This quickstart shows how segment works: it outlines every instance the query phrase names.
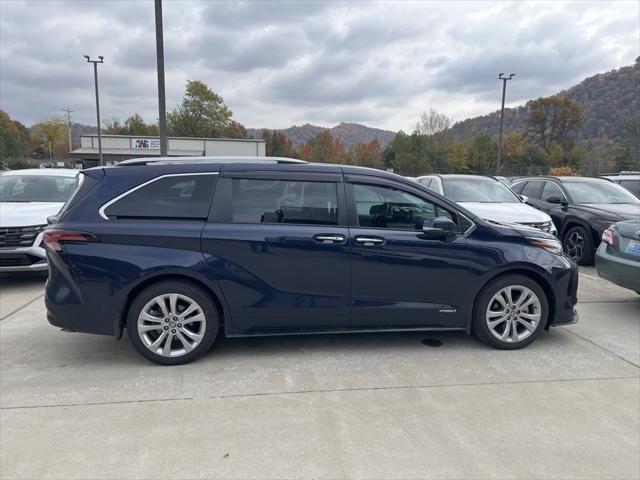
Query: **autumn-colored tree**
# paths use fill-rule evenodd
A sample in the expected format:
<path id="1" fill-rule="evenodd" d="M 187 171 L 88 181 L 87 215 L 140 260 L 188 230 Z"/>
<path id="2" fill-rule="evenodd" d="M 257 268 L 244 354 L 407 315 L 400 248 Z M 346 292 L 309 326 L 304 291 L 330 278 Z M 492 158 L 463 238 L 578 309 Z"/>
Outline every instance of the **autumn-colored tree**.
<path id="1" fill-rule="evenodd" d="M 169 131 L 172 136 L 197 137 L 221 137 L 232 120 L 232 111 L 225 105 L 223 98 L 210 89 L 204 82 L 197 80 L 193 81 L 187 80 L 185 95 L 181 103 L 171 112 L 167 114 L 167 122 Z"/>
<path id="2" fill-rule="evenodd" d="M 283 133 L 275 130 L 274 131 L 262 130 L 261 138 L 265 141 L 266 156 L 287 157 L 295 157 L 295 149 L 293 143 L 289 137 Z"/>
<path id="3" fill-rule="evenodd" d="M 244 139 L 249 138 L 248 132 L 244 126 L 240 123 L 236 121 L 231 120 L 227 126 L 223 130 L 223 137 L 227 138 L 231 138 Z"/>
<path id="4" fill-rule="evenodd" d="M 529 141 L 544 150 L 547 154 L 551 154 L 556 144 L 566 152 L 570 152 L 574 146 L 574 142 L 571 136 L 583 123 L 580 105 L 576 102 L 566 97 L 547 97 L 528 102 L 529 114 L 526 120 L 528 127 L 527 134 Z"/>
<path id="5" fill-rule="evenodd" d="M 64 152 L 56 148 L 65 140 L 67 132 L 67 123 L 62 119 L 57 117 L 53 117 L 42 121 L 32 127 L 32 136 L 33 142 L 37 145 L 44 156 L 49 157 L 53 157 L 55 153 L 57 157 Z"/>
<path id="6" fill-rule="evenodd" d="M 376 138 L 367 144 L 361 142 L 350 147 L 347 156 L 347 162 L 351 164 L 365 167 L 381 169 L 384 167 L 382 157 L 382 150 L 378 140 Z"/>
<path id="7" fill-rule="evenodd" d="M 335 140 L 328 129 L 325 129 L 316 136 L 310 143 L 312 150 L 312 161 L 322 163 L 339 163 L 339 155 Z"/>

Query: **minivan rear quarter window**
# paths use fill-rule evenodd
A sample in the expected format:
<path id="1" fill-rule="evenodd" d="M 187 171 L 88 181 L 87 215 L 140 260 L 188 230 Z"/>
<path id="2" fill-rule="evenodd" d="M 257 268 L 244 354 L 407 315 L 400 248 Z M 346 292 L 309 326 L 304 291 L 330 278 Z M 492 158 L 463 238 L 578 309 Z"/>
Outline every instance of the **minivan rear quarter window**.
<path id="1" fill-rule="evenodd" d="M 161 218 L 184 219 L 205 219 L 208 214 L 216 175 L 200 175 L 172 175 L 156 179 L 126 194 L 107 207 L 104 211 L 107 217 L 128 218 Z"/>
<path id="2" fill-rule="evenodd" d="M 253 179 L 233 178 L 232 183 L 232 221 L 238 223 L 298 224 L 323 225 L 338 225 L 337 187 L 335 182 L 317 182 L 262 179 Z"/>

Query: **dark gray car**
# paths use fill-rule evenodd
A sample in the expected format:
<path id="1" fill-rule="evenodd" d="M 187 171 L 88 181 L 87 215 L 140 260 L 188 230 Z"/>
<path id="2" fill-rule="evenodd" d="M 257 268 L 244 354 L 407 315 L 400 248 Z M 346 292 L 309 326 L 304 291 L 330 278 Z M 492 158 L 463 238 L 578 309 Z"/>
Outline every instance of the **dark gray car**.
<path id="1" fill-rule="evenodd" d="M 602 234 L 602 242 L 597 251 L 595 261 L 598 275 L 622 287 L 630 289 L 640 293 L 640 219 L 615 223 Z"/>

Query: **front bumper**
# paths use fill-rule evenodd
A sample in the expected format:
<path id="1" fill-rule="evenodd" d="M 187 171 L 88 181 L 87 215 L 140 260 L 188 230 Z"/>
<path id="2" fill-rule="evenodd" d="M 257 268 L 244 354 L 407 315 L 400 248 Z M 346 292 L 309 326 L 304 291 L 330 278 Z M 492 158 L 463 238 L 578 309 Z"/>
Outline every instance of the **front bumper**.
<path id="1" fill-rule="evenodd" d="M 11 272 L 46 272 L 48 269 L 46 258 L 46 252 L 44 248 L 36 246 L 18 247 L 14 248 L 0 249 L 0 273 Z"/>
<path id="2" fill-rule="evenodd" d="M 615 256 L 608 251 L 607 244 L 602 242 L 596 253 L 595 262 L 596 270 L 599 276 L 621 287 L 640 292 L 640 260 L 637 260 Z"/>

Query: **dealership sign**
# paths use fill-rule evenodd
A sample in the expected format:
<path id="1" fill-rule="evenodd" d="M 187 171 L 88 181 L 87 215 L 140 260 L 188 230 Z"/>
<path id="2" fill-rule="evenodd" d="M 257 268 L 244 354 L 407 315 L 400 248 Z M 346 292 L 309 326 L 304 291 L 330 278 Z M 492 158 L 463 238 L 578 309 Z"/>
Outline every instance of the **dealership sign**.
<path id="1" fill-rule="evenodd" d="M 131 149 L 160 149 L 160 139 L 132 138 L 131 141 Z"/>

